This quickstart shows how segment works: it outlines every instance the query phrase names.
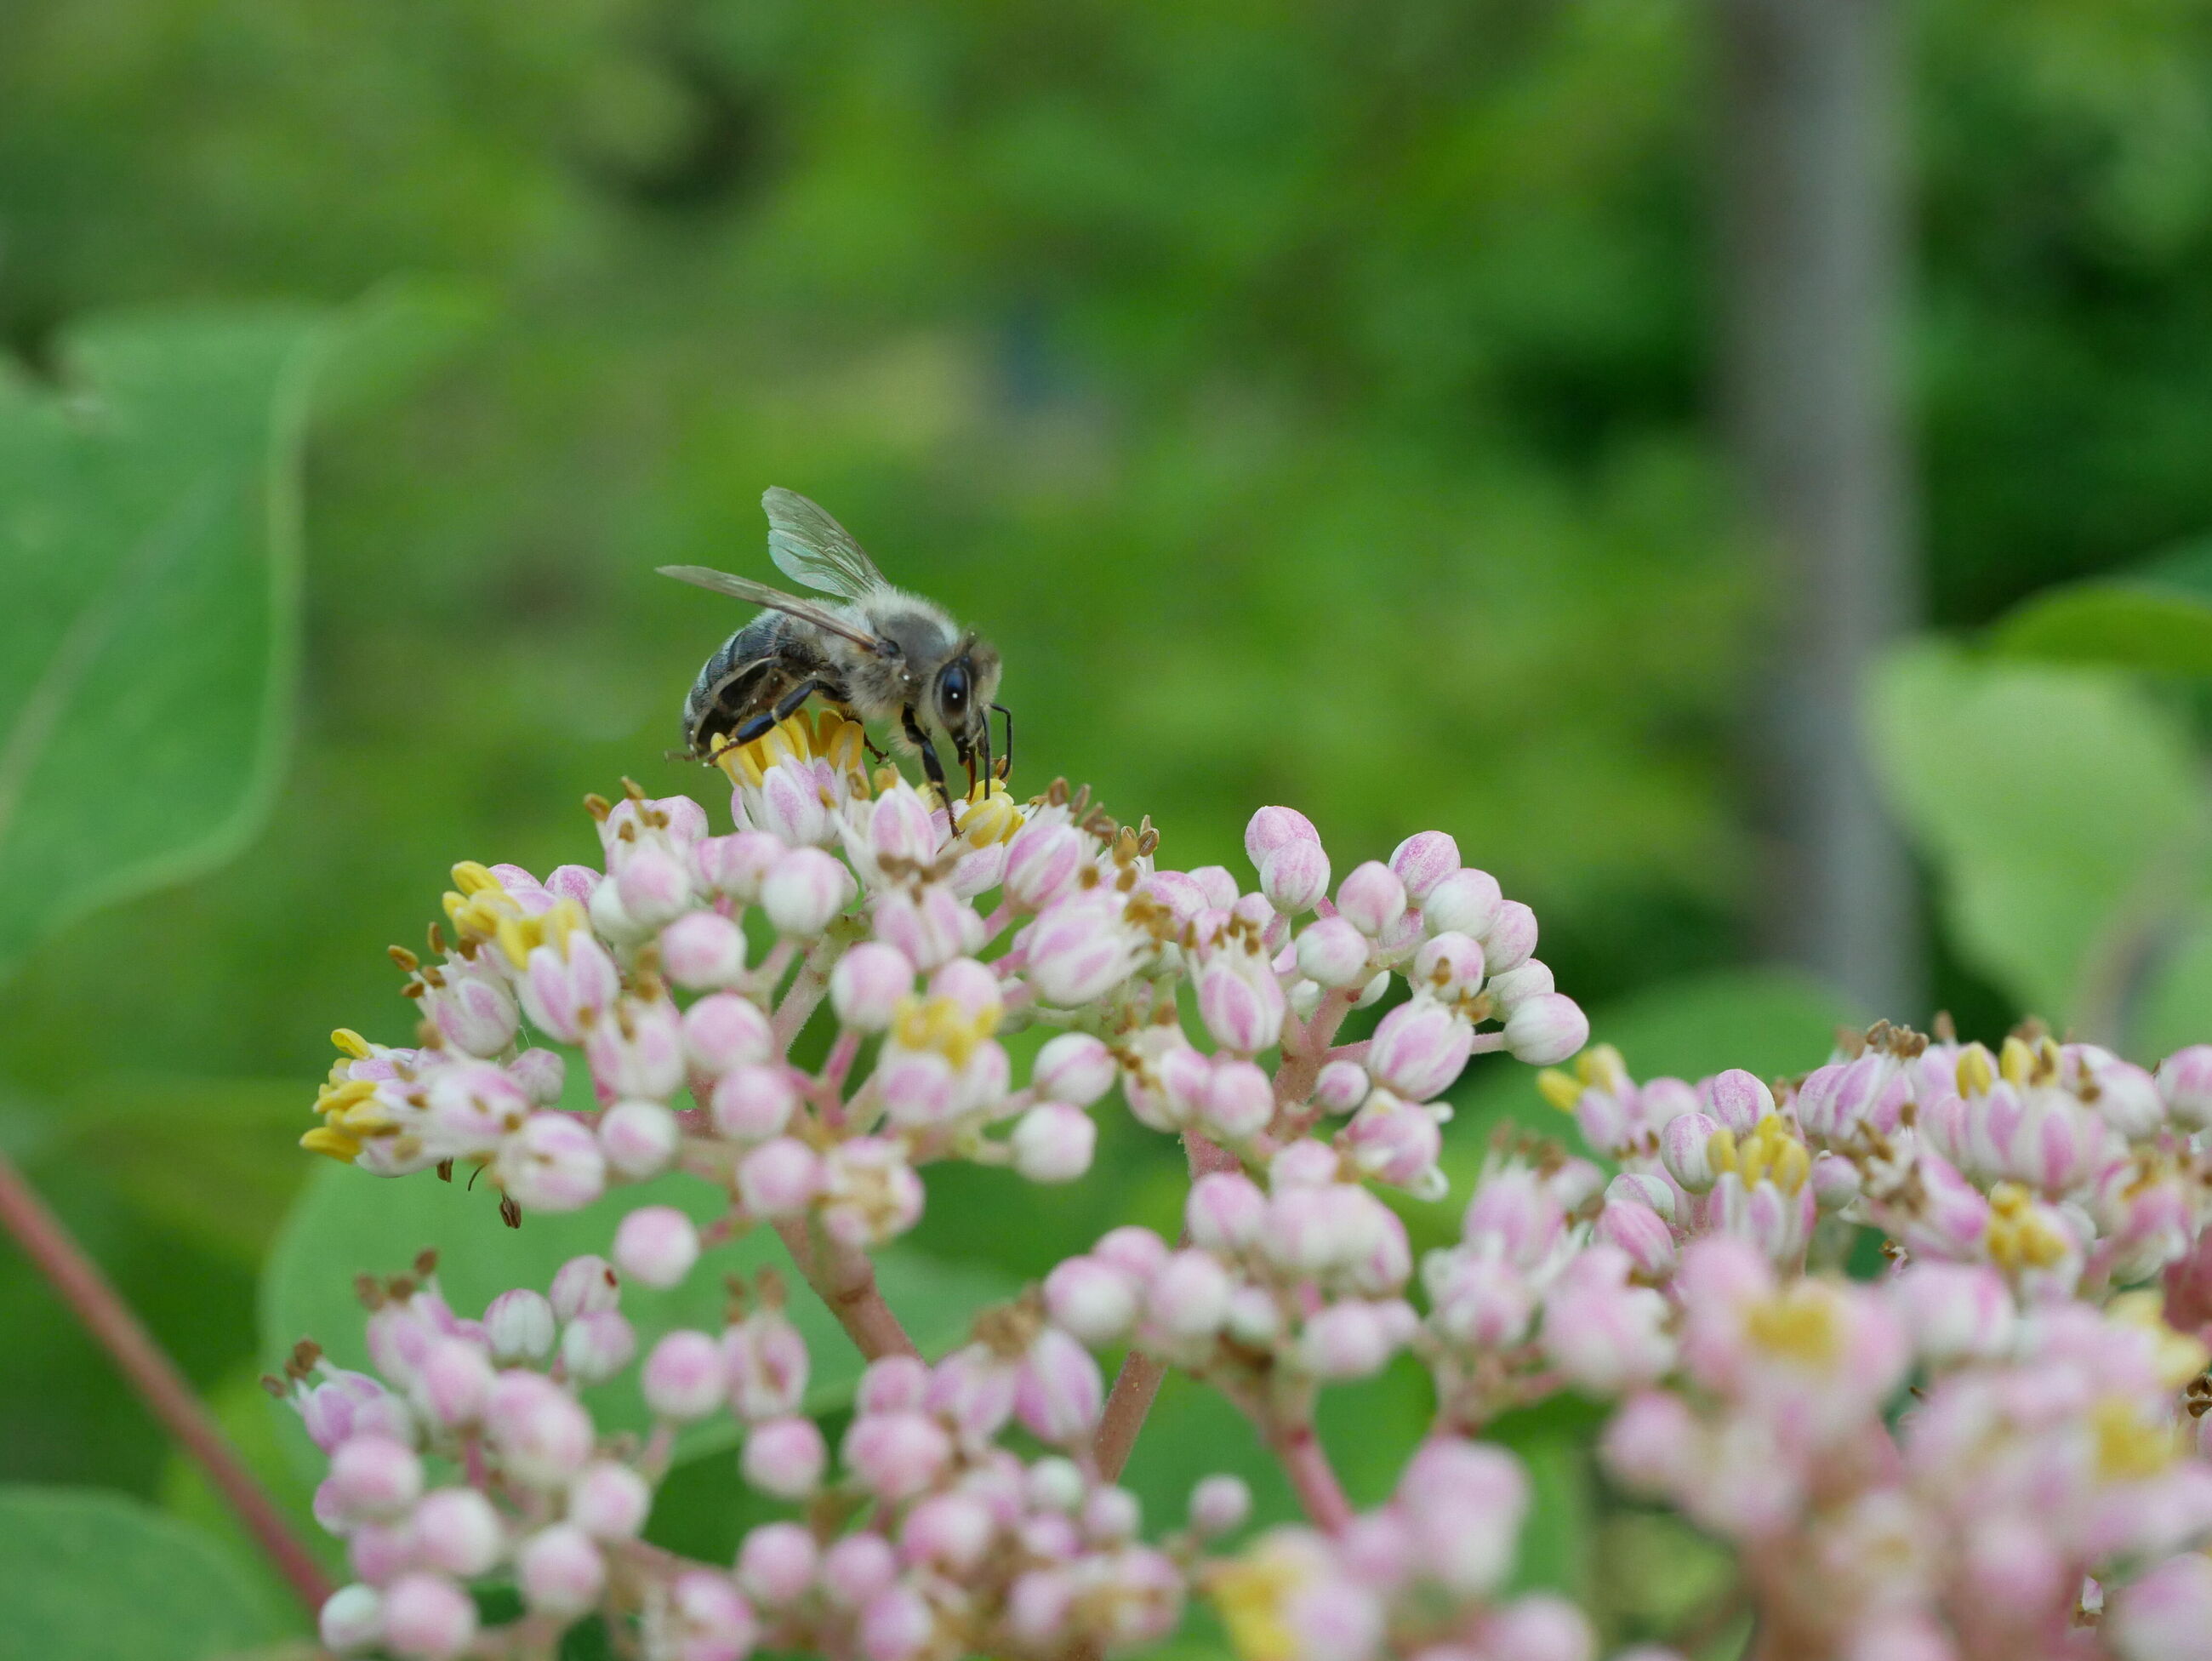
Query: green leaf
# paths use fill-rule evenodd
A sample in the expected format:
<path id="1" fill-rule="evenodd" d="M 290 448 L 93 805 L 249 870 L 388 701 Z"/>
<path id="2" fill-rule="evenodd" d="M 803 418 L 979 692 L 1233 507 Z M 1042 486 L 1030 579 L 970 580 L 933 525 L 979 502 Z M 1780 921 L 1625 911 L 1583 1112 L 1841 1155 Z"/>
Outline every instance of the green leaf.
<path id="1" fill-rule="evenodd" d="M 352 1166 L 325 1164 L 303 1190 L 274 1246 L 261 1286 L 260 1330 L 265 1355 L 278 1357 L 303 1335 L 315 1339 L 339 1366 L 368 1369 L 362 1310 L 352 1288 L 356 1274 L 401 1274 L 422 1249 L 438 1250 L 440 1286 L 458 1312 L 473 1317 L 498 1293 L 519 1285 L 544 1290 L 560 1265 L 576 1255 L 606 1253 L 621 1216 L 641 1204 L 675 1205 L 703 1225 L 727 1210 L 727 1197 L 697 1178 L 678 1174 L 615 1191 L 580 1213 L 526 1214 L 518 1230 L 501 1223 L 495 1190 L 440 1182 L 428 1172 L 392 1180 L 373 1177 Z M 726 1299 L 722 1278 L 773 1264 L 793 1283 L 790 1310 L 814 1357 L 809 1410 L 822 1411 L 842 1403 L 857 1381 L 862 1362 L 840 1327 L 797 1277 L 774 1232 L 763 1227 L 708 1251 L 681 1287 L 668 1291 L 626 1284 L 622 1307 L 636 1328 L 641 1356 L 667 1330 L 685 1326 L 720 1330 Z M 939 1354 L 962 1340 L 976 1310 L 1019 1290 L 1012 1279 L 978 1263 L 949 1263 L 896 1245 L 872 1254 L 882 1292 L 925 1354 Z M 650 1422 L 632 1370 L 585 1394 L 602 1427 L 644 1429 Z M 691 1429 L 680 1445 L 685 1457 L 735 1443 L 736 1427 L 726 1419 Z"/>
<path id="2" fill-rule="evenodd" d="M 149 313 L 102 318 L 63 335 L 63 387 L 49 389 L 0 364 L 0 974 L 40 938 L 86 911 L 210 868 L 238 850 L 258 827 L 270 801 L 288 731 L 297 650 L 300 447 L 311 379 L 331 333 L 326 314 L 302 308 Z"/>
<path id="3" fill-rule="evenodd" d="M 2002 656 L 2104 666 L 2179 675 L 2212 678 L 2212 545 L 2197 544 L 2114 577 L 2060 586 L 2037 593 L 2016 607 L 1991 630 L 1990 644 Z"/>
<path id="4" fill-rule="evenodd" d="M 1880 666 L 1870 683 L 1868 715 L 1874 762 L 1896 810 L 1936 867 L 1946 918 L 1962 956 L 2035 1013 L 2109 1042 L 2116 995 L 2110 988 L 2130 937 L 2194 897 L 2206 813 L 2191 747 L 2177 724 L 2127 678 L 2114 672 L 1971 659 L 1953 648 L 1932 642 L 1900 649 Z"/>
<path id="5" fill-rule="evenodd" d="M 278 1636 L 253 1583 L 201 1532 L 135 1500 L 100 1491 L 15 1487 L 0 1491 L 0 1661 L 215 1661 Z"/>

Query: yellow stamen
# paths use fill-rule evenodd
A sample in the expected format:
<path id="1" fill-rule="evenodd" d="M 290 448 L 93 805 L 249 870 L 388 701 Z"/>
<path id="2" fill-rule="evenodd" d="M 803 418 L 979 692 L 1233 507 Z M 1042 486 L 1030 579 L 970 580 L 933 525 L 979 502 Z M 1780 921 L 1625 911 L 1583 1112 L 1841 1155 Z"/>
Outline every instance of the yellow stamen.
<path id="1" fill-rule="evenodd" d="M 1739 1156 L 1736 1139 L 1733 1132 L 1724 1126 L 1712 1133 L 1708 1141 L 1708 1155 L 1716 1172 L 1733 1172 L 1739 1171 Z"/>
<path id="2" fill-rule="evenodd" d="M 2145 1418 L 2132 1400 L 2115 1394 L 2100 1399 L 2090 1410 L 2090 1423 L 2096 1439 L 2096 1462 L 2100 1475 L 2108 1481 L 2142 1480 L 2158 1475 L 2172 1463 L 2179 1451 L 2175 1427 L 2171 1424 Z"/>
<path id="3" fill-rule="evenodd" d="M 318 1093 L 315 1110 L 326 1115 L 341 1113 L 368 1099 L 375 1094 L 377 1086 L 374 1080 L 357 1080 L 339 1084 L 325 1085 Z"/>
<path id="4" fill-rule="evenodd" d="M 955 1069 L 964 1068 L 976 1046 L 997 1030 L 998 1012 L 990 1008 L 972 1015 L 957 1001 L 945 997 L 921 998 L 908 995 L 895 1007 L 892 1031 L 899 1044 L 911 1050 L 932 1050 L 944 1056 Z"/>
<path id="5" fill-rule="evenodd" d="M 504 893 L 503 884 L 488 867 L 477 861 L 464 861 L 452 867 L 452 878 L 463 894 L 471 897 L 487 892 Z"/>
<path id="6" fill-rule="evenodd" d="M 1753 1343 L 1774 1354 L 1814 1366 L 1826 1366 L 1835 1362 L 1844 1345 L 1836 1300 L 1827 1290 L 1814 1282 L 1802 1281 L 1752 1307 L 1747 1317 L 1746 1333 Z"/>
<path id="7" fill-rule="evenodd" d="M 1545 1068 L 1537 1077 L 1537 1086 L 1540 1092 L 1549 1104 L 1562 1113 L 1571 1113 L 1580 1098 L 1585 1086 L 1575 1076 L 1562 1068 Z"/>
<path id="8" fill-rule="evenodd" d="M 300 1138 L 299 1144 L 305 1150 L 325 1154 L 343 1163 L 351 1163 L 358 1157 L 362 1145 L 359 1140 L 343 1131 L 325 1125 L 307 1132 Z"/>
<path id="9" fill-rule="evenodd" d="M 2027 1189 L 2016 1183 L 1999 1183 L 1990 1192 L 1992 1214 L 1985 1231 L 1984 1245 L 1992 1262 L 2002 1269 L 2015 1272 L 2024 1268 L 2049 1269 L 2063 1261 L 2069 1247 L 2066 1238 L 2033 1202 Z"/>
<path id="10" fill-rule="evenodd" d="M 550 946 L 565 960 L 568 955 L 568 936 L 588 927 L 583 910 L 574 900 L 562 899 L 541 916 L 528 918 L 509 916 L 499 917 L 495 935 L 511 964 L 519 970 L 526 966 L 532 952 L 541 946 Z"/>
<path id="11" fill-rule="evenodd" d="M 963 838 L 979 849 L 1012 839 L 1024 824 L 1024 815 L 1000 780 L 981 781 L 968 794 L 961 817 L 961 832 Z"/>
<path id="12" fill-rule="evenodd" d="M 1811 1161 L 1809 1152 L 1778 1115 L 1769 1114 L 1761 1119 L 1750 1135 L 1740 1140 L 1724 1126 L 1708 1137 L 1708 1153 L 1716 1172 L 1735 1172 L 1747 1187 L 1765 1179 L 1787 1194 L 1796 1194 L 1808 1178 Z"/>
<path id="13" fill-rule="evenodd" d="M 1989 1050 L 1978 1042 L 1969 1045 L 1960 1052 L 1955 1069 L 1956 1086 L 1962 1096 L 1986 1095 L 1994 1082 L 1996 1070 Z"/>
<path id="14" fill-rule="evenodd" d="M 1206 1588 L 1226 1628 L 1233 1648 L 1243 1661 L 1287 1661 L 1298 1652 L 1298 1644 L 1284 1615 L 1285 1603 L 1308 1578 L 1304 1567 L 1287 1552 L 1268 1549 L 1264 1542 L 1261 1548 L 1240 1560 L 1215 1567 L 1206 1577 Z"/>
<path id="15" fill-rule="evenodd" d="M 332 1043 L 339 1050 L 355 1059 L 366 1059 L 373 1053 L 372 1047 L 358 1032 L 348 1028 L 338 1028 L 331 1034 Z"/>
<path id="16" fill-rule="evenodd" d="M 2033 1069 L 2035 1060 L 2034 1052 L 2018 1036 L 2009 1036 L 2005 1039 L 2000 1053 L 1999 1070 L 2002 1077 L 2016 1086 L 2027 1082 Z"/>
<path id="17" fill-rule="evenodd" d="M 1612 1095 L 1620 1096 L 1629 1086 L 1629 1077 L 1624 1060 L 1617 1048 L 1610 1044 L 1598 1044 L 1584 1051 L 1575 1062 L 1577 1074 L 1586 1086 L 1597 1087 Z"/>

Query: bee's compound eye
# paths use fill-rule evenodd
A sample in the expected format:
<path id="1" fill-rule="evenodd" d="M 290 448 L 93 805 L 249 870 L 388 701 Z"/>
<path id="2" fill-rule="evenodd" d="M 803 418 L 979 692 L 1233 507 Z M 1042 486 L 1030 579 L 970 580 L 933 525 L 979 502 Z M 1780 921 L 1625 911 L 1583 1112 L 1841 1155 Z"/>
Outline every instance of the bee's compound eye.
<path id="1" fill-rule="evenodd" d="M 948 717 L 957 717 L 963 714 L 968 705 L 970 690 L 969 672 L 964 663 L 957 661 L 945 670 L 939 679 L 939 694 L 941 710 Z"/>

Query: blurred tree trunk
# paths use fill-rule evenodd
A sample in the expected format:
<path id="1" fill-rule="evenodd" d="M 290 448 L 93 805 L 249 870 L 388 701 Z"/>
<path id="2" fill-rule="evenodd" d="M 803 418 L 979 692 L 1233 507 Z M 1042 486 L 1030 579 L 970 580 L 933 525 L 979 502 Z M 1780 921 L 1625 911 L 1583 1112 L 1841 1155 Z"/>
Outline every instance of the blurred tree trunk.
<path id="1" fill-rule="evenodd" d="M 1912 869 L 1876 795 L 1863 752 L 1856 690 L 1869 660 L 1915 617 L 1918 602 L 1899 415 L 1899 196 L 1894 126 L 1900 113 L 1893 0 L 1717 0 L 1725 390 L 1734 453 L 1759 532 L 1778 562 L 1777 624 L 1765 715 L 1768 812 L 1778 857 L 1766 889 L 1769 946 L 1844 989 L 1872 1013 L 1908 1018 L 1919 1013 L 1920 960 Z"/>

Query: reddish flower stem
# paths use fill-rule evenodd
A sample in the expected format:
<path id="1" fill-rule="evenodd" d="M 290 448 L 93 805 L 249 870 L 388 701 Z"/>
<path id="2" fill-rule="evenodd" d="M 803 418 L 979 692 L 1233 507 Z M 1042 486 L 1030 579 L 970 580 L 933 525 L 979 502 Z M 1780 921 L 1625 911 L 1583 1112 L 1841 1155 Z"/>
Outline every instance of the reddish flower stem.
<path id="1" fill-rule="evenodd" d="M 1352 1511 L 1310 1418 L 1289 1423 L 1270 1423 L 1265 1427 L 1267 1439 L 1282 1465 L 1305 1512 L 1316 1526 L 1331 1534 L 1340 1533 L 1352 1520 Z"/>
<path id="2" fill-rule="evenodd" d="M 0 1155 L 0 1220 L 90 1335 L 104 1348 L 149 1409 L 210 1479 L 312 1616 L 332 1590 L 318 1562 L 246 1466 L 177 1368 L 95 1264 L 11 1163 Z"/>
<path id="3" fill-rule="evenodd" d="M 1102 1477 L 1109 1482 L 1116 1480 L 1124 1468 L 1166 1374 L 1165 1364 L 1133 1348 L 1125 1359 L 1109 1396 L 1093 1445 L 1093 1456 Z M 1193 1181 L 1207 1173 L 1238 1169 L 1240 1161 L 1233 1153 L 1194 1134 L 1186 1133 L 1184 1139 L 1188 1168 Z"/>
<path id="4" fill-rule="evenodd" d="M 786 1219 L 773 1225 L 801 1274 L 866 1359 L 872 1360 L 891 1354 L 919 1355 L 917 1348 L 880 1293 L 872 1262 L 863 1251 L 812 1236 L 805 1219 Z"/>

